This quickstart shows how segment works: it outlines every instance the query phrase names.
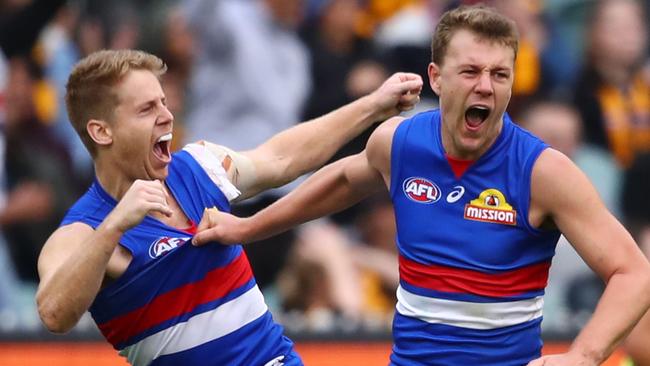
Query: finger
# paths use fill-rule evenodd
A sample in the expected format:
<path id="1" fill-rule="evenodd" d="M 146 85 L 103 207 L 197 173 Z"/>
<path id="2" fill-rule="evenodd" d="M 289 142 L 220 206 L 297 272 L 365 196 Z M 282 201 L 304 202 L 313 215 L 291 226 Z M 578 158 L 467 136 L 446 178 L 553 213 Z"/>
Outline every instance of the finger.
<path id="1" fill-rule="evenodd" d="M 408 94 L 401 96 L 399 102 L 400 105 L 413 105 L 417 104 L 420 100 L 420 99 L 419 95 L 415 94 Z"/>
<path id="2" fill-rule="evenodd" d="M 199 246 L 203 245 L 206 243 L 214 241 L 218 241 L 217 228 L 209 228 L 204 230 L 200 232 L 197 231 L 192 240 L 192 245 Z"/>
<path id="3" fill-rule="evenodd" d="M 150 210 L 155 211 L 157 211 L 163 214 L 168 217 L 171 217 L 172 215 L 172 211 L 166 203 L 154 203 L 154 205 L 152 209 Z"/>
<path id="4" fill-rule="evenodd" d="M 212 226 L 212 221 L 210 215 L 210 209 L 206 208 L 203 213 L 203 215 L 199 224 L 197 228 L 197 232 L 200 232 L 209 228 Z"/>
<path id="5" fill-rule="evenodd" d="M 167 191 L 163 182 L 157 179 L 153 181 L 154 183 L 155 188 L 159 190 L 162 194 L 162 195 L 166 200 L 169 196 L 169 194 Z"/>
<path id="6" fill-rule="evenodd" d="M 417 104 L 417 102 L 413 102 L 415 103 L 400 103 L 397 105 L 397 109 L 402 112 L 414 109 Z"/>
<path id="7" fill-rule="evenodd" d="M 396 85 L 396 92 L 400 93 L 401 94 L 405 94 L 412 90 L 416 90 L 421 89 L 421 88 L 423 84 L 421 79 L 416 79 L 418 80 L 411 80 L 400 83 Z"/>
<path id="8" fill-rule="evenodd" d="M 199 233 L 197 232 L 192 239 L 191 242 L 193 246 L 200 246 L 204 244 L 205 242 L 204 235 L 203 233 Z"/>
<path id="9" fill-rule="evenodd" d="M 169 205 L 167 200 L 162 196 L 161 195 L 159 191 L 155 191 L 157 192 L 145 193 L 142 197 L 142 199 L 146 202 L 144 203 L 158 204 L 163 206 L 168 210 L 171 212 L 171 209 Z"/>
<path id="10" fill-rule="evenodd" d="M 399 80 L 403 82 L 411 80 L 421 80 L 421 79 L 420 75 L 413 73 L 409 73 L 402 72 L 395 74 L 398 76 Z"/>

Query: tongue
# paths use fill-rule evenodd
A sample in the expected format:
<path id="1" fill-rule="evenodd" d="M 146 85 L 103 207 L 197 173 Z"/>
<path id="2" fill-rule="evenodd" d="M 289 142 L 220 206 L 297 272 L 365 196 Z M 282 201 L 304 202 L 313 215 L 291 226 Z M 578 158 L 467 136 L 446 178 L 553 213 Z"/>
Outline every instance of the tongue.
<path id="1" fill-rule="evenodd" d="M 467 113 L 466 118 L 466 123 L 472 127 L 478 127 L 483 121 L 483 119 L 478 114 L 472 113 Z"/>
<path id="2" fill-rule="evenodd" d="M 166 154 L 162 146 L 163 143 L 155 143 L 154 146 L 153 151 L 154 153 L 159 159 L 164 160 L 166 156 Z"/>

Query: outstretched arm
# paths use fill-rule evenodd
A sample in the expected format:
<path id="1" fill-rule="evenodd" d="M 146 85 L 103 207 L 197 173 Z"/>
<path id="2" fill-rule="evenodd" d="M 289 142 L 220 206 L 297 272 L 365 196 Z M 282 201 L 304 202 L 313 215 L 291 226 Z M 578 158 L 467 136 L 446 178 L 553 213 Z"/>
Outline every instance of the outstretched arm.
<path id="1" fill-rule="evenodd" d="M 212 209 L 206 210 L 193 240 L 193 244 L 199 245 L 212 241 L 228 244 L 246 243 L 263 239 L 284 231 L 299 224 L 343 210 L 387 186 L 390 180 L 390 154 L 392 138 L 395 130 L 402 118 L 396 117 L 379 127 L 372 135 L 365 150 L 361 153 L 342 159 L 327 166 L 318 171 L 292 192 L 265 209 L 249 218 L 240 218 Z"/>
<path id="2" fill-rule="evenodd" d="M 217 241 L 223 244 L 247 243 L 264 239 L 282 232 L 300 224 L 347 208 L 380 189 L 382 185 L 381 176 L 368 165 L 365 151 L 359 154 L 342 159 L 324 167 L 309 178 L 295 190 L 265 209 L 248 218 L 240 218 L 221 212 L 214 208 L 205 210 L 196 234 L 193 239 L 193 244 L 199 245 L 212 241 Z"/>
<path id="3" fill-rule="evenodd" d="M 650 306 L 650 265 L 624 227 L 607 211 L 590 182 L 567 157 L 552 149 L 547 149 L 540 156 L 533 169 L 531 188 L 531 212 L 538 210 L 551 218 L 585 261 L 606 283 L 605 290 L 592 317 L 573 342 L 569 351 L 565 354 L 548 356 L 532 361 L 528 366 L 549 365 L 600 365 L 628 333 Z"/>
<path id="4" fill-rule="evenodd" d="M 374 92 L 321 117 L 297 125 L 276 135 L 266 142 L 253 150 L 240 153 L 248 162 L 240 156 L 234 159 L 235 167 L 240 170 L 235 182 L 236 187 L 242 192 L 240 199 L 252 196 L 264 190 L 283 185 L 306 173 L 314 170 L 326 163 L 336 152 L 339 148 L 373 124 L 391 117 L 402 111 L 412 109 L 419 100 L 419 95 L 422 85 L 422 80 L 418 75 L 406 73 L 397 73 L 390 77 Z"/>

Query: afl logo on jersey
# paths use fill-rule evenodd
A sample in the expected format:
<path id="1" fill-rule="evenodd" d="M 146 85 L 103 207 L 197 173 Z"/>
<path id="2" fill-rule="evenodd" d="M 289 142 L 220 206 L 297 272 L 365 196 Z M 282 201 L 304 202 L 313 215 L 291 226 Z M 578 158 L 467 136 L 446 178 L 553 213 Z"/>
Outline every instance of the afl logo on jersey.
<path id="1" fill-rule="evenodd" d="M 161 237 L 155 241 L 150 245 L 149 252 L 149 256 L 154 259 L 160 257 L 185 243 L 190 239 L 189 237 L 175 238 L 165 237 Z"/>
<path id="2" fill-rule="evenodd" d="M 427 204 L 437 202 L 441 196 L 440 188 L 434 183 L 424 178 L 418 177 L 412 177 L 405 180 L 403 184 L 403 190 L 406 196 L 411 200 L 415 202 Z"/>

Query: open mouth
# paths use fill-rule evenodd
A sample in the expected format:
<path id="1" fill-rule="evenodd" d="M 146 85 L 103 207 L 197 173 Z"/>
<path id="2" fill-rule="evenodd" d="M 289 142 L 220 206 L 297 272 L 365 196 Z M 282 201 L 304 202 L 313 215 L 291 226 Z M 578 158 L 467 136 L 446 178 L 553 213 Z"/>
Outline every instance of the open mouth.
<path id="1" fill-rule="evenodd" d="M 158 139 L 154 145 L 153 150 L 154 154 L 160 161 L 165 162 L 169 162 L 171 159 L 171 141 L 173 136 L 172 133 L 168 133 L 158 138 Z"/>
<path id="2" fill-rule="evenodd" d="M 490 108 L 483 106 L 475 105 L 468 108 L 465 113 L 465 119 L 466 123 L 470 129 L 475 129 L 479 128 L 482 124 L 488 117 L 490 113 Z"/>

